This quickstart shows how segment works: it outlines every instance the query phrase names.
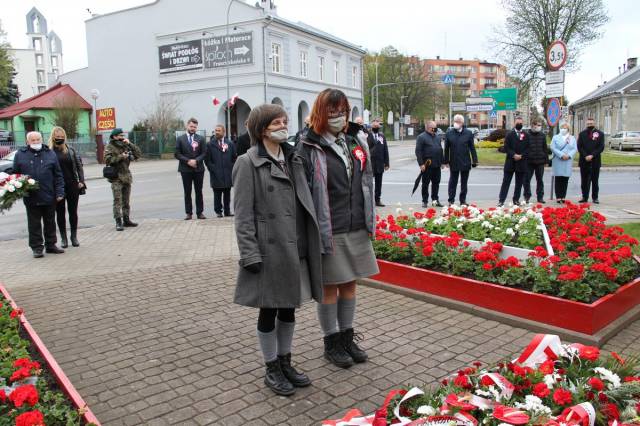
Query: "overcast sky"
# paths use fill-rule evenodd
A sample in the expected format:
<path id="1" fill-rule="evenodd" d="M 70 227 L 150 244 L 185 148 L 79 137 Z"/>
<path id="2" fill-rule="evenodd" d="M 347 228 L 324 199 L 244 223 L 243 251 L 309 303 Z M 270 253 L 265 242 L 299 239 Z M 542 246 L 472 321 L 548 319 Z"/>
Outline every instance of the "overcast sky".
<path id="1" fill-rule="evenodd" d="M 487 43 L 493 25 L 500 24 L 504 17 L 497 0 L 462 0 L 443 2 L 434 2 L 422 0 L 399 0 L 390 2 L 378 0 L 322 0 L 321 4 L 304 0 L 276 0 L 279 15 L 291 20 L 304 22 L 370 50 L 377 50 L 388 45 L 393 45 L 405 54 L 414 54 L 426 59 L 439 55 L 444 58 L 477 58 L 495 60 L 494 55 Z M 105 13 L 151 2 L 146 0 L 12 0 L 12 7 L 1 7 L 0 19 L 13 47 L 27 48 L 25 14 L 35 5 L 45 16 L 50 30 L 54 30 L 62 39 L 65 72 L 86 66 L 85 19 L 89 18 L 87 7 L 94 13 Z M 640 9 L 636 0 L 604 0 L 612 20 L 606 25 L 605 37 L 580 54 L 581 70 L 567 76 L 566 94 L 572 102 L 594 89 L 604 80 L 610 80 L 618 74 L 618 68 L 630 57 L 640 57 Z M 209 0 L 226 4 L 227 0 Z"/>

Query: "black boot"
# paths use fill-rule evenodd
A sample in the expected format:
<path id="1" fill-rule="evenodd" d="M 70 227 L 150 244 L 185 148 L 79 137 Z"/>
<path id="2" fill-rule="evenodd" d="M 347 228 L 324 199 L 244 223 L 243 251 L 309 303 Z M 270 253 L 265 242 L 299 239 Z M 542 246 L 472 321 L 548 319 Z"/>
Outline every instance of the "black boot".
<path id="1" fill-rule="evenodd" d="M 122 231 L 124 230 L 123 223 L 121 218 L 117 218 L 115 219 L 116 223 L 116 230 L 118 231 Z"/>
<path id="2" fill-rule="evenodd" d="M 124 215 L 123 218 L 123 223 L 124 227 L 137 227 L 138 225 L 138 224 L 133 222 L 130 220 L 128 215 Z"/>
<path id="3" fill-rule="evenodd" d="M 324 353 L 324 357 L 336 366 L 343 368 L 350 368 L 353 364 L 353 360 L 349 354 L 345 350 L 342 343 L 341 333 L 339 332 L 324 337 L 324 344 L 325 348 Z"/>
<path id="4" fill-rule="evenodd" d="M 47 253 L 60 254 L 64 253 L 64 250 L 60 248 L 59 249 L 56 245 L 52 245 L 45 248 L 45 252 Z"/>
<path id="5" fill-rule="evenodd" d="M 290 353 L 286 355 L 278 355 L 278 360 L 279 360 L 281 369 L 284 375 L 294 387 L 306 387 L 310 385 L 311 381 L 307 375 L 303 373 L 298 372 L 291 364 L 291 355 Z"/>
<path id="6" fill-rule="evenodd" d="M 61 247 L 63 248 L 67 248 L 68 246 L 68 240 L 66 230 L 60 230 L 61 242 Z"/>
<path id="7" fill-rule="evenodd" d="M 276 360 L 266 363 L 266 373 L 264 383 L 275 393 L 279 395 L 288 396 L 295 394 L 295 387 L 287 378 L 283 373 L 280 362 L 277 358 Z"/>
<path id="8" fill-rule="evenodd" d="M 361 363 L 367 361 L 368 356 L 364 350 L 363 350 L 355 343 L 354 338 L 358 340 L 362 340 L 362 336 L 359 334 L 355 335 L 353 328 L 350 328 L 341 332 L 342 342 L 346 352 L 350 355 L 354 362 Z"/>
<path id="9" fill-rule="evenodd" d="M 72 228 L 70 235 L 70 237 L 71 243 L 73 247 L 79 247 L 80 245 L 78 240 L 77 239 L 77 230 L 73 229 Z"/>

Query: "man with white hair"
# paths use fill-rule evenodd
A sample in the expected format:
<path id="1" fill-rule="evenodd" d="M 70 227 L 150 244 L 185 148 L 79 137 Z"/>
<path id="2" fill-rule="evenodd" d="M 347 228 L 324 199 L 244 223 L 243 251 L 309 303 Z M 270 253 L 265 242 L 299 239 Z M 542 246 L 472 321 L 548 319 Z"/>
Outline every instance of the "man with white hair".
<path id="1" fill-rule="evenodd" d="M 26 174 L 38 182 L 38 189 L 22 199 L 26 207 L 29 238 L 29 244 L 36 259 L 44 256 L 43 252 L 58 254 L 65 251 L 56 246 L 57 241 L 55 217 L 56 204 L 64 199 L 64 178 L 55 153 L 42 143 L 42 135 L 38 132 L 29 132 L 26 138 L 27 145 L 19 149 L 14 158 L 13 173 Z M 44 226 L 44 239 L 43 236 L 43 224 Z"/>
<path id="2" fill-rule="evenodd" d="M 464 124 L 464 117 L 459 114 L 455 114 L 453 122 L 453 128 L 448 130 L 445 136 L 444 159 L 444 164 L 449 166 L 450 170 L 450 176 L 448 186 L 449 205 L 452 205 L 455 201 L 458 179 L 461 178 L 460 198 L 459 199 L 461 205 L 467 204 L 467 185 L 470 169 L 478 165 L 478 159 L 474 144 L 474 137 L 471 131 L 467 129 Z"/>

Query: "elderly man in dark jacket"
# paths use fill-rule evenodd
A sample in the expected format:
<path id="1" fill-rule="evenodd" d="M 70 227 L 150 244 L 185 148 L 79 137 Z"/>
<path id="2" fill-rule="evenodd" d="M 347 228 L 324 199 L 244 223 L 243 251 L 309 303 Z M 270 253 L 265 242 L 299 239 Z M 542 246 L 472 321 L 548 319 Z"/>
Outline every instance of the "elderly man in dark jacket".
<path id="1" fill-rule="evenodd" d="M 599 174 L 601 166 L 601 154 L 604 150 L 605 144 L 604 133 L 595 127 L 595 122 L 593 118 L 587 118 L 587 128 L 579 134 L 577 142 L 577 148 L 580 155 L 579 160 L 579 164 L 581 176 L 581 181 L 582 199 L 578 202 L 587 202 L 589 198 L 590 189 L 591 191 L 592 199 L 595 204 L 599 204 Z"/>
<path id="2" fill-rule="evenodd" d="M 415 152 L 417 161 L 420 168 L 422 180 L 422 207 L 428 207 L 429 189 L 429 183 L 431 183 L 432 203 L 435 206 L 443 207 L 439 200 L 439 186 L 441 178 L 441 171 L 443 160 L 443 152 L 440 138 L 437 134 L 437 129 L 435 121 L 429 121 L 424 132 L 419 135 L 416 141 L 416 145 Z"/>
<path id="3" fill-rule="evenodd" d="M 381 201 L 381 192 L 383 173 L 389 169 L 389 154 L 387 141 L 384 135 L 380 130 L 380 119 L 374 119 L 371 126 L 371 131 L 366 138 L 369 146 L 371 157 L 371 163 L 373 168 L 375 187 L 375 202 L 376 206 L 382 207 L 386 206 Z"/>
<path id="4" fill-rule="evenodd" d="M 190 118 L 187 123 L 186 128 L 186 133 L 177 138 L 174 156 L 179 160 L 178 170 L 182 178 L 184 194 L 185 211 L 186 215 L 185 220 L 191 220 L 193 215 L 192 196 L 191 198 L 192 186 L 195 190 L 196 206 L 197 219 L 206 219 L 203 213 L 204 207 L 202 188 L 205 170 L 203 162 L 206 155 L 206 142 L 204 138 L 196 133 L 198 125 L 198 121 L 194 118 Z"/>
<path id="5" fill-rule="evenodd" d="M 449 166 L 450 170 L 450 177 L 448 186 L 449 204 L 453 204 L 455 200 L 458 178 L 461 177 L 460 204 L 467 204 L 467 185 L 470 169 L 478 165 L 478 159 L 474 144 L 474 137 L 471 131 L 464 126 L 464 117 L 457 113 L 454 117 L 454 122 L 453 129 L 448 130 L 445 136 L 445 141 L 444 164 Z"/>
<path id="6" fill-rule="evenodd" d="M 56 154 L 42 143 L 42 135 L 38 132 L 28 132 L 27 137 L 27 146 L 21 148 L 15 155 L 13 169 L 14 173 L 25 174 L 36 180 L 39 186 L 37 190 L 23 198 L 27 214 L 29 238 L 29 244 L 35 258 L 43 258 L 43 248 L 48 253 L 64 253 L 64 251 L 56 246 L 57 239 L 56 234 L 55 213 L 56 203 L 62 201 L 65 195 L 64 178 Z M 44 226 L 44 246 L 43 243 L 43 224 Z"/>
<path id="7" fill-rule="evenodd" d="M 215 132 L 207 146 L 207 153 L 205 158 L 205 162 L 210 174 L 210 183 L 214 193 L 214 209 L 218 218 L 222 217 L 224 211 L 224 216 L 233 216 L 230 210 L 230 195 L 232 184 L 232 170 L 237 157 L 235 144 L 224 137 L 225 133 L 225 128 L 221 125 L 216 125 Z"/>
<path id="8" fill-rule="evenodd" d="M 542 130 L 542 119 L 538 118 L 533 120 L 531 129 L 528 134 L 529 144 L 527 159 L 527 173 L 524 186 L 524 196 L 528 202 L 532 194 L 531 189 L 531 180 L 534 174 L 536 178 L 536 190 L 537 202 L 541 203 L 545 203 L 544 198 L 544 184 L 543 180 L 544 168 L 549 162 L 550 149 L 547 144 L 545 133 Z"/>
<path id="9" fill-rule="evenodd" d="M 513 175 L 515 174 L 515 185 L 513 197 L 513 203 L 518 205 L 528 168 L 527 160 L 529 145 L 529 136 L 523 129 L 523 121 L 521 117 L 516 117 L 514 128 L 507 135 L 505 139 L 504 146 L 506 154 L 504 166 L 504 172 L 502 184 L 500 189 L 498 206 L 502 206 L 506 200 Z"/>

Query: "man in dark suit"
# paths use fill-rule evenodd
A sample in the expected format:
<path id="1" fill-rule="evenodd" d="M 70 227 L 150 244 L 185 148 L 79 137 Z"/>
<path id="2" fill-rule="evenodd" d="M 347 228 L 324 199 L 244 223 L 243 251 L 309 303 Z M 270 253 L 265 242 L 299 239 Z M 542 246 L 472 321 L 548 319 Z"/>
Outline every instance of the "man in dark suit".
<path id="1" fill-rule="evenodd" d="M 383 173 L 389 169 L 389 156 L 388 145 L 385 136 L 380 130 L 380 119 L 374 119 L 371 126 L 371 132 L 369 133 L 367 138 L 371 157 L 371 162 L 373 170 L 375 183 L 375 200 L 376 206 L 382 207 L 386 206 L 381 201 L 381 192 Z"/>
<path id="2" fill-rule="evenodd" d="M 523 186 L 524 186 L 528 170 L 528 164 L 529 134 L 523 130 L 523 121 L 521 117 L 516 117 L 515 122 L 515 127 L 507 134 L 504 144 L 506 154 L 503 179 L 499 195 L 499 201 L 498 206 L 504 205 L 514 173 L 516 177 L 513 198 L 513 203 L 518 205 Z M 531 193 L 529 188 L 525 193 Z M 526 199 L 527 203 L 530 200 Z"/>
<path id="3" fill-rule="evenodd" d="M 589 117 L 587 120 L 587 128 L 580 133 L 577 142 L 577 147 L 579 154 L 579 164 L 581 176 L 581 182 L 582 198 L 579 202 L 588 202 L 590 190 L 594 204 L 599 204 L 599 174 L 601 166 L 601 154 L 604 150 L 605 144 L 604 133 L 595 127 L 595 123 L 593 118 Z"/>
<path id="4" fill-rule="evenodd" d="M 194 118 L 190 118 L 187 123 L 186 128 L 187 133 L 177 138 L 174 156 L 179 160 L 178 170 L 181 174 L 183 183 L 185 208 L 186 215 L 185 220 L 191 220 L 193 216 L 192 197 L 191 198 L 192 186 L 195 190 L 196 206 L 197 219 L 206 219 L 203 213 L 204 208 L 202 187 L 203 189 L 204 170 L 204 166 L 203 162 L 206 155 L 206 142 L 204 138 L 196 133 L 198 125 L 198 121 Z"/>
<path id="5" fill-rule="evenodd" d="M 417 161 L 421 171 L 422 187 L 422 207 L 428 207 L 429 189 L 429 183 L 431 183 L 432 193 L 432 202 L 433 206 L 443 207 L 439 200 L 439 186 L 441 179 L 441 171 L 443 159 L 443 152 L 440 138 L 437 134 L 437 127 L 435 121 L 429 121 L 425 129 L 417 138 L 415 152 Z"/>
<path id="6" fill-rule="evenodd" d="M 473 133 L 464 126 L 464 117 L 459 114 L 455 114 L 453 121 L 453 128 L 449 129 L 445 135 L 444 158 L 443 164 L 448 165 L 450 172 L 450 176 L 448 186 L 448 199 L 449 205 L 454 204 L 456 195 L 458 180 L 460 177 L 460 205 L 467 205 L 467 186 L 470 170 L 478 165 L 478 157 L 475 149 Z"/>

